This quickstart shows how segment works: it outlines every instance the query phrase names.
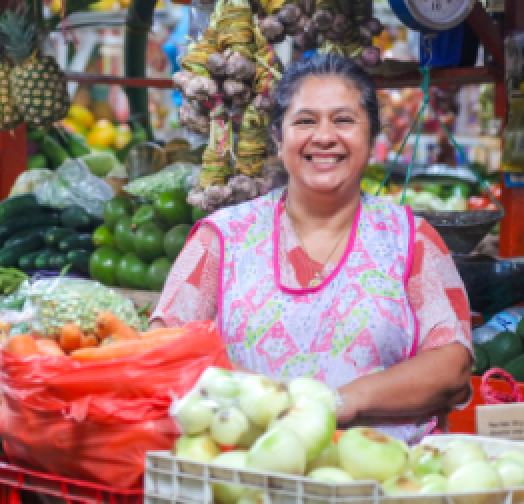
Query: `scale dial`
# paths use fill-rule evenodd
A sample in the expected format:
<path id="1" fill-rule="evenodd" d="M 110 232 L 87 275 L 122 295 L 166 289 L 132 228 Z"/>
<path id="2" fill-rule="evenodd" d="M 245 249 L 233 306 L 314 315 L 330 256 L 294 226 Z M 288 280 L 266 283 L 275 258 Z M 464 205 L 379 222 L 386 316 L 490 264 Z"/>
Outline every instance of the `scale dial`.
<path id="1" fill-rule="evenodd" d="M 411 28 L 424 33 L 450 30 L 460 24 L 469 14 L 473 8 L 477 0 L 388 0 L 393 11 L 405 25 Z"/>
<path id="2" fill-rule="evenodd" d="M 476 0 L 407 0 L 406 5 L 408 9 L 416 21 L 429 28 L 438 31 L 447 30 L 454 27 L 464 20 L 472 10 Z"/>

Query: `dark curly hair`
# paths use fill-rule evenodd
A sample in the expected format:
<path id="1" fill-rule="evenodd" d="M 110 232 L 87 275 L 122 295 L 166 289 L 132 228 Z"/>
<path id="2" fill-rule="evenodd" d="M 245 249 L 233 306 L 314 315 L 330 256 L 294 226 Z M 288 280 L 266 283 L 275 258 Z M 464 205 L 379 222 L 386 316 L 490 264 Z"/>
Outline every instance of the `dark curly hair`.
<path id="1" fill-rule="evenodd" d="M 361 92 L 361 103 L 368 116 L 370 127 L 370 143 L 374 140 L 380 131 L 379 105 L 375 86 L 371 77 L 362 67 L 350 59 L 333 54 L 316 54 L 309 58 L 292 64 L 286 69 L 274 92 L 275 102 L 272 111 L 271 127 L 273 132 L 279 141 L 282 137 L 282 124 L 283 118 L 292 100 L 294 94 L 299 88 L 303 79 L 312 76 L 336 76 L 347 79 Z"/>

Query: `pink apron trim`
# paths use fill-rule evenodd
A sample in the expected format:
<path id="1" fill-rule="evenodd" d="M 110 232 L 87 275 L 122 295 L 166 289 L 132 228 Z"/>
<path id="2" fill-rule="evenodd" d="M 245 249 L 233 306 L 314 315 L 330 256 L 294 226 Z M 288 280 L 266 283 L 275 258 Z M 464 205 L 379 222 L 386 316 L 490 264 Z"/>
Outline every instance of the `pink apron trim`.
<path id="1" fill-rule="evenodd" d="M 413 261 L 415 245 L 415 236 L 416 232 L 414 218 L 411 208 L 407 205 L 405 208 L 409 226 L 409 238 L 408 251 L 403 281 L 407 293 L 407 285 L 410 275 Z M 420 326 L 418 318 L 408 298 L 408 304 L 414 320 L 414 336 L 412 348 L 409 354 L 409 358 L 414 357 L 417 353 L 420 336 Z"/>
<path id="2" fill-rule="evenodd" d="M 219 274 L 218 277 L 218 288 L 217 311 L 217 323 L 219 332 L 222 336 L 224 334 L 223 329 L 223 281 L 225 257 L 225 241 L 222 233 L 218 226 L 211 221 L 205 219 L 201 219 L 195 224 L 190 232 L 188 239 L 195 233 L 202 223 L 205 223 L 211 226 L 219 236 L 220 248 Z"/>
<path id="3" fill-rule="evenodd" d="M 319 291 L 335 278 L 347 260 L 348 257 L 353 248 L 359 224 L 362 205 L 360 201 L 356 212 L 349 239 L 343 256 L 336 267 L 324 280 L 320 285 L 313 287 L 309 287 L 301 289 L 295 289 L 283 286 L 281 282 L 280 273 L 280 268 L 278 263 L 279 251 L 279 222 L 280 216 L 283 210 L 283 202 L 286 196 L 285 190 L 276 206 L 274 216 L 274 226 L 272 239 L 273 243 L 273 266 L 275 278 L 275 282 L 278 288 L 283 292 L 287 294 L 307 294 Z"/>

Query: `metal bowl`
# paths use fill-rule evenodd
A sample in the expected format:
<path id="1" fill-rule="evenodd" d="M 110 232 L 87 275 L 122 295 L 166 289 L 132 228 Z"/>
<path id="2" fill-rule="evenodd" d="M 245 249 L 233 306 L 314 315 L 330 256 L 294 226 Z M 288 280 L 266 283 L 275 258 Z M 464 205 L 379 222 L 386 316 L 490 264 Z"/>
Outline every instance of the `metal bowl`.
<path id="1" fill-rule="evenodd" d="M 457 254 L 470 254 L 475 248 L 497 223 L 504 217 L 504 210 L 474 210 L 476 211 L 452 212 L 425 212 L 421 211 L 413 212 L 417 215 L 425 218 L 439 233 L 450 251 Z"/>

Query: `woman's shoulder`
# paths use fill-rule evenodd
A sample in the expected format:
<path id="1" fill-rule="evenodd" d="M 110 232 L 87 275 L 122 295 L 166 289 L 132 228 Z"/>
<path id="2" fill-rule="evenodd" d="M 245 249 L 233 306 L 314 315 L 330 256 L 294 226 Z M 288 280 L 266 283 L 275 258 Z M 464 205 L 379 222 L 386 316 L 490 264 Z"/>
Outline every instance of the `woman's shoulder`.
<path id="1" fill-rule="evenodd" d="M 285 188 L 279 188 L 270 191 L 266 194 L 250 200 L 228 206 L 220 209 L 211 214 L 208 218 L 210 220 L 217 223 L 222 222 L 229 222 L 232 220 L 240 220 L 254 214 L 259 218 L 261 213 L 267 213 L 273 215 L 275 207 L 279 203 Z"/>
<path id="2" fill-rule="evenodd" d="M 425 218 L 418 216 L 414 216 L 414 221 L 416 234 L 415 237 L 415 241 L 431 243 L 442 255 L 450 255 L 450 252 L 444 241 L 441 236 L 438 232 Z"/>

